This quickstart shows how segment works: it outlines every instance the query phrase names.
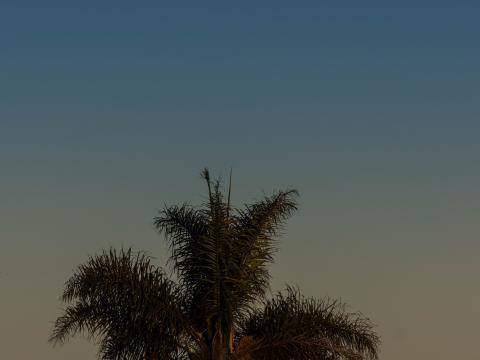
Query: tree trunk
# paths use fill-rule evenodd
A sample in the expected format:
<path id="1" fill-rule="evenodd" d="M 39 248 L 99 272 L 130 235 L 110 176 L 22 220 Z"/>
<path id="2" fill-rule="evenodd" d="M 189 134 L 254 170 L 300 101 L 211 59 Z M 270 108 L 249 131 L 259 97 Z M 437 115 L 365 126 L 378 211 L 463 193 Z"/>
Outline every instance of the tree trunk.
<path id="1" fill-rule="evenodd" d="M 226 358 L 226 352 L 225 350 L 223 336 L 221 330 L 217 328 L 215 335 L 212 342 L 212 360 L 225 360 Z"/>

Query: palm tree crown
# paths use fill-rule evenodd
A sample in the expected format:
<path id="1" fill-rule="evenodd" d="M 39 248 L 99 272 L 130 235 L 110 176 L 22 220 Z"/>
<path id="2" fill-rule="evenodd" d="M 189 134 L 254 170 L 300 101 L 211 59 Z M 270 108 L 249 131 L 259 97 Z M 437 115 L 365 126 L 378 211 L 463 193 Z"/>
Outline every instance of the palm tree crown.
<path id="1" fill-rule="evenodd" d="M 128 250 L 111 250 L 90 258 L 86 264 L 81 265 L 67 282 L 62 297 L 67 306 L 63 314 L 56 320 L 50 340 L 55 343 L 62 343 L 78 332 L 85 332 L 100 341 L 99 357 L 103 359 L 180 359 L 203 360 L 236 359 L 241 360 L 269 359 L 292 360 L 376 359 L 379 340 L 370 321 L 358 314 L 349 313 L 336 301 L 304 298 L 297 289 L 288 286 L 285 293 L 278 293 L 272 298 L 265 297 L 269 281 L 268 265 L 272 263 L 278 235 L 284 222 L 296 209 L 297 192 L 293 190 L 280 191 L 241 209 L 233 208 L 230 203 L 230 188 L 226 200 L 222 193 L 220 180 L 212 180 L 206 168 L 202 174 L 208 186 L 208 200 L 204 206 L 199 208 L 186 205 L 165 207 L 154 220 L 155 228 L 166 237 L 171 250 L 170 263 L 178 278 L 177 282 L 169 279 L 163 271 L 152 264 L 148 256 Z"/>

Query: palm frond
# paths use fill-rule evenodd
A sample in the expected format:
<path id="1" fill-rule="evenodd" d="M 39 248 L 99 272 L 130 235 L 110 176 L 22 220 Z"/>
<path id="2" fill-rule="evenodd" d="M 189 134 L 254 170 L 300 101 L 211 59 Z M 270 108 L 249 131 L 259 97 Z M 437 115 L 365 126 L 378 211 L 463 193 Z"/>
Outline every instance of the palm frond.
<path id="1" fill-rule="evenodd" d="M 273 260 L 273 256 L 276 249 L 276 239 L 284 222 L 296 209 L 296 203 L 295 198 L 298 194 L 296 190 L 279 191 L 270 197 L 265 197 L 262 201 L 245 206 L 245 210 L 237 210 L 237 214 L 234 218 L 233 233 L 231 246 L 232 262 L 229 268 L 230 272 L 229 276 L 233 281 L 232 291 L 241 302 L 240 309 L 244 308 L 263 296 L 268 285 L 270 277 L 267 267 Z"/>
<path id="2" fill-rule="evenodd" d="M 296 290 L 289 287 L 286 295 L 279 293 L 273 298 L 265 302 L 264 307 L 253 312 L 248 320 L 243 325 L 238 339 L 243 339 L 243 353 L 250 353 L 253 359 L 296 359 L 300 360 L 313 359 L 377 359 L 379 339 L 373 330 L 373 326 L 370 321 L 359 314 L 346 312 L 344 306 L 336 301 L 305 298 Z M 250 340 L 249 345 L 245 345 L 246 339 Z"/>
<path id="3" fill-rule="evenodd" d="M 72 277 L 67 282 L 61 299 L 68 304 L 63 315 L 56 320 L 50 341 L 54 343 L 62 343 L 78 332 L 84 332 L 100 341 L 100 356 L 104 359 L 142 359 L 150 357 L 172 358 L 179 347 L 179 340 L 188 327 L 188 323 L 183 313 L 184 296 L 176 285 L 165 277 L 162 271 L 152 265 L 149 258 L 143 254 L 135 254 L 130 249 L 118 251 L 111 250 L 89 259 L 86 264 L 80 265 Z"/>
<path id="4" fill-rule="evenodd" d="M 211 264 L 216 258 L 215 252 L 216 248 L 212 240 L 208 235 L 210 226 L 210 219 L 207 213 L 202 209 L 196 209 L 185 204 L 181 206 L 175 206 L 165 207 L 154 220 L 154 225 L 159 232 L 164 234 L 169 244 L 171 251 L 169 262 L 177 273 L 180 281 L 180 286 L 184 289 L 188 296 L 188 303 L 191 304 L 190 308 L 195 307 L 199 307 L 203 303 L 202 299 L 213 281 L 208 273 L 212 266 Z M 191 314 L 193 319 L 197 318 L 200 319 L 204 317 L 203 309 L 199 309 L 201 313 L 191 308 Z"/>
<path id="5" fill-rule="evenodd" d="M 251 204 L 245 204 L 245 210 L 238 210 L 238 214 L 237 218 L 240 226 L 236 231 L 244 231 L 245 235 L 270 237 L 277 236 L 285 220 L 289 218 L 293 212 L 297 210 L 297 205 L 295 199 L 298 195 L 297 190 L 291 189 L 284 191 L 278 191 L 268 198 L 267 196 L 261 201 Z"/>
<path id="6" fill-rule="evenodd" d="M 207 233 L 208 227 L 208 219 L 205 212 L 184 204 L 180 206 L 176 205 L 164 208 L 157 217 L 154 218 L 154 226 L 159 232 L 164 234 L 169 243 L 172 254 L 169 260 L 180 276 L 182 281 L 189 283 L 192 279 L 191 278 L 198 270 L 192 260 L 197 257 L 203 252 L 200 243 Z"/>

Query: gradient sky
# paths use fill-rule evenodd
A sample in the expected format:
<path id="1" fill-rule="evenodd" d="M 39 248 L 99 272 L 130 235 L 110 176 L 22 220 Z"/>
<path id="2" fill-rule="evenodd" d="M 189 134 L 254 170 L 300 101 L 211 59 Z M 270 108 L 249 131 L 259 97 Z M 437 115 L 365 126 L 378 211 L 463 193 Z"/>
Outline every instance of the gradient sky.
<path id="1" fill-rule="evenodd" d="M 479 20 L 480 4 L 468 1 L 433 2 L 283 1 L 202 2 L 106 1 L 3 1 L 0 5 L 0 357 L 7 359 L 94 360 L 97 347 L 80 336 L 63 347 L 53 348 L 46 342 L 53 322 L 63 306 L 58 299 L 66 279 L 87 256 L 110 246 L 149 250 L 162 265 L 166 255 L 163 239 L 154 232 L 151 219 L 163 205 L 186 201 L 199 205 L 206 197 L 199 171 L 205 166 L 225 177 L 233 167 L 233 200 L 238 205 L 260 198 L 264 192 L 291 186 L 300 190 L 300 209 L 287 225 L 273 270 L 273 291 L 289 283 L 298 285 L 307 295 L 339 298 L 374 321 L 382 338 L 382 360 L 478 359 L 480 308 L 479 258 L 480 210 L 480 73 Z"/>

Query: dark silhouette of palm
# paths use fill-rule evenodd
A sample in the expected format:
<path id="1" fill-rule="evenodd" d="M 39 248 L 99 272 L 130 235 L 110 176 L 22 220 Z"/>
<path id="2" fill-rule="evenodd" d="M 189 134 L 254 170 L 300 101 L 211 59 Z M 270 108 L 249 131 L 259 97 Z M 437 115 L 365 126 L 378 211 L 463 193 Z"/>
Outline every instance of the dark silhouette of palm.
<path id="1" fill-rule="evenodd" d="M 148 256 L 128 250 L 112 250 L 90 258 L 86 264 L 81 265 L 67 282 L 61 299 L 69 305 L 56 321 L 51 338 L 54 343 L 63 342 L 78 332 L 85 332 L 99 340 L 101 359 L 239 359 L 376 359 L 379 340 L 369 320 L 360 315 L 346 312 L 341 304 L 331 300 L 306 299 L 294 288 L 288 286 L 285 293 L 278 293 L 269 299 L 265 298 L 269 280 L 268 266 L 273 260 L 278 232 L 286 219 L 296 210 L 296 190 L 280 191 L 242 209 L 234 209 L 230 204 L 230 188 L 226 201 L 222 193 L 220 181 L 211 180 L 208 170 L 204 170 L 203 176 L 208 186 L 208 202 L 200 209 L 186 205 L 166 207 L 154 221 L 155 227 L 165 235 L 171 250 L 170 263 L 176 274 L 177 282 L 169 279 L 163 271 L 152 264 Z"/>

